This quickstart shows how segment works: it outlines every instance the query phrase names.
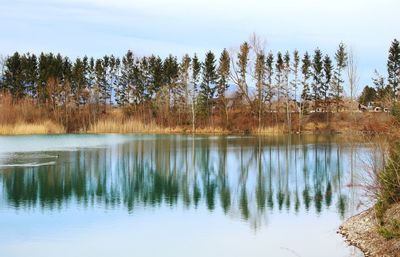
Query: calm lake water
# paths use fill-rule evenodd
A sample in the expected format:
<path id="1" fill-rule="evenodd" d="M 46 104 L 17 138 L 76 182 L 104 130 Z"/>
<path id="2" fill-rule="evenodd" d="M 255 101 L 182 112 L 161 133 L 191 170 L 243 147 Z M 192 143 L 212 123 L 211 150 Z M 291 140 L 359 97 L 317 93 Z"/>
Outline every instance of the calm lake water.
<path id="1" fill-rule="evenodd" d="M 318 136 L 268 137 L 206 136 L 127 135 L 64 135 L 60 136 L 34 136 L 0 137 L 0 256 L 10 257 L 101 256 L 179 257 L 183 256 L 216 257 L 226 256 L 321 257 L 333 257 L 362 256 L 356 249 L 347 246 L 336 232 L 344 219 L 360 211 L 359 205 L 363 192 L 355 187 L 349 187 L 362 177 L 362 159 L 370 153 L 368 145 L 351 143 L 341 138 Z"/>

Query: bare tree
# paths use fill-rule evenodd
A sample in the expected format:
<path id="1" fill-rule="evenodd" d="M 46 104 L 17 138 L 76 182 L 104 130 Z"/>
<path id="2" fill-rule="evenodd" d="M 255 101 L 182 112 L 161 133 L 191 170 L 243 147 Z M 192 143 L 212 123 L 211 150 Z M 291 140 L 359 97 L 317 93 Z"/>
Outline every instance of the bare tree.
<path id="1" fill-rule="evenodd" d="M 0 55 L 0 87 L 1 89 L 1 85 L 4 78 L 2 77 L 4 77 L 5 67 L 6 57 L 2 55 Z"/>
<path id="2" fill-rule="evenodd" d="M 352 103 L 353 103 L 355 95 L 357 92 L 359 79 L 357 66 L 357 62 L 356 57 L 352 48 L 351 47 L 348 53 L 347 68 L 347 73 L 349 85 L 349 91 L 351 102 Z"/>
<path id="3" fill-rule="evenodd" d="M 240 50 L 237 52 L 232 50 L 230 54 L 231 58 L 231 65 L 232 69 L 230 74 L 230 78 L 233 83 L 238 87 L 240 93 L 245 99 L 248 104 L 253 108 L 253 103 L 249 94 L 248 87 L 248 73 L 249 63 L 249 58 L 250 46 L 246 41 L 240 46 Z M 232 57 L 237 56 L 237 59 Z"/>
<path id="4" fill-rule="evenodd" d="M 256 102 L 258 110 L 258 127 L 261 128 L 262 111 L 264 108 L 264 103 L 265 97 L 264 97 L 266 82 L 266 74 L 267 72 L 265 51 L 266 41 L 258 36 L 254 32 L 250 38 L 249 42 L 254 54 L 255 61 L 254 62 L 254 69 L 251 73 L 255 82 L 256 87 L 257 91 Z M 253 68 L 253 66 L 250 66 L 250 69 Z"/>

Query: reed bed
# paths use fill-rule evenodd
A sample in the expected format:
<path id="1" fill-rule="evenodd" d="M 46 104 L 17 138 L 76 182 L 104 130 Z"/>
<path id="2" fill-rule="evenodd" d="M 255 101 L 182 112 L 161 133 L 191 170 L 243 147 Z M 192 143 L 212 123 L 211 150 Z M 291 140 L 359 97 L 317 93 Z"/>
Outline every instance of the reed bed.
<path id="1" fill-rule="evenodd" d="M 0 135 L 20 135 L 43 134 L 61 134 L 66 132 L 63 126 L 55 123 L 51 121 L 42 121 L 44 122 L 37 123 L 33 123 L 19 122 L 15 124 L 0 124 Z"/>
<path id="2" fill-rule="evenodd" d="M 109 118 L 107 119 L 101 120 L 89 127 L 88 131 L 81 131 L 88 133 L 118 133 L 122 134 L 133 133 L 150 133 L 161 134 L 168 133 L 172 134 L 177 133 L 185 133 L 208 134 L 228 134 L 228 131 L 220 127 L 208 127 L 198 128 L 193 132 L 191 128 L 182 126 L 172 127 L 162 127 L 152 122 L 146 124 L 140 121 L 134 119 L 130 119 L 126 120 Z"/>

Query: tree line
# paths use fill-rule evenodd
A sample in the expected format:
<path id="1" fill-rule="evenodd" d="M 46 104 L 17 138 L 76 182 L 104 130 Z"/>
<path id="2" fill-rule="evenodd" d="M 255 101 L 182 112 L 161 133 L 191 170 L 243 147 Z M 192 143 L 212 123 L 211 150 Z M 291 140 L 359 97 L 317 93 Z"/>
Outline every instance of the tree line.
<path id="1" fill-rule="evenodd" d="M 111 55 L 107 55 L 101 58 L 85 57 L 73 60 L 60 54 L 42 53 L 38 56 L 30 53 L 21 54 L 17 52 L 5 58 L 1 67 L 0 89 L 3 95 L 10 94 L 14 102 L 28 98 L 37 106 L 64 116 L 79 113 L 84 109 L 89 110 L 89 120 L 94 121 L 113 107 L 122 107 L 128 114 L 157 120 L 164 125 L 191 125 L 194 129 L 200 124 L 207 124 L 213 126 L 218 115 L 219 125 L 227 127 L 230 123 L 230 114 L 240 112 L 250 115 L 258 120 L 258 125 L 263 126 L 266 118 L 278 120 L 283 118 L 290 129 L 293 112 L 301 116 L 322 107 L 327 112 L 339 111 L 343 106 L 345 78 L 346 70 L 349 79 L 350 87 L 357 75 L 352 54 L 348 52 L 344 44 L 340 43 L 333 57 L 325 54 L 318 48 L 311 53 L 306 52 L 302 55 L 296 50 L 292 52 L 267 52 L 259 39 L 254 35 L 249 41 L 242 43 L 237 51 L 222 50 L 218 58 L 212 51 L 207 52 L 202 61 L 195 53 L 192 57 L 187 54 L 178 60 L 177 56 L 170 55 L 165 58 L 156 55 L 146 56 L 137 56 L 130 50 L 122 58 Z M 400 50 L 398 41 L 394 40 L 390 49 L 388 65 L 388 88 L 390 96 L 394 99 L 400 80 Z M 379 91 L 382 86 L 377 84 Z"/>
<path id="2" fill-rule="evenodd" d="M 376 69 L 372 78 L 373 86 L 365 86 L 359 98 L 360 103 L 367 105 L 373 105 L 381 107 L 392 107 L 394 101 L 399 99 L 400 95 L 399 93 L 400 81 L 400 44 L 398 40 L 394 39 L 389 49 L 387 64 L 387 77 L 382 76 Z"/>

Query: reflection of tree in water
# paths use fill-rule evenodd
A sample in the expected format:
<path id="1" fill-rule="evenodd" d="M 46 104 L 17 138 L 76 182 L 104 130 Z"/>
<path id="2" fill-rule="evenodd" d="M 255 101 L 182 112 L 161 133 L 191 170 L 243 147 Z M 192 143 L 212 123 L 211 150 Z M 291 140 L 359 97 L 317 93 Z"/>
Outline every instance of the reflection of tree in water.
<path id="1" fill-rule="evenodd" d="M 344 180 L 348 180 L 348 174 L 343 174 L 341 167 L 350 161 L 344 146 L 332 143 L 326 138 L 309 138 L 300 136 L 271 138 L 253 137 L 246 138 L 224 137 L 177 137 L 160 136 L 155 140 L 136 140 L 129 143 L 102 148 L 81 150 L 61 153 L 56 166 L 46 166 L 31 168 L 13 168 L 3 171 L 0 178 L 4 188 L 3 201 L 16 208 L 35 208 L 52 209 L 67 206 L 69 202 L 76 202 L 84 206 L 101 205 L 112 208 L 123 205 L 132 213 L 136 206 L 171 206 L 182 205 L 186 208 L 197 208 L 202 205 L 211 211 L 221 208 L 226 215 L 241 217 L 257 227 L 266 216 L 267 210 L 274 211 L 282 211 L 284 205 L 287 212 L 303 210 L 309 211 L 313 204 L 317 214 L 335 203 L 341 216 L 345 215 L 348 203 L 349 189 L 343 188 Z"/>

